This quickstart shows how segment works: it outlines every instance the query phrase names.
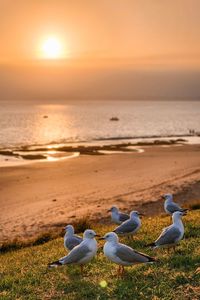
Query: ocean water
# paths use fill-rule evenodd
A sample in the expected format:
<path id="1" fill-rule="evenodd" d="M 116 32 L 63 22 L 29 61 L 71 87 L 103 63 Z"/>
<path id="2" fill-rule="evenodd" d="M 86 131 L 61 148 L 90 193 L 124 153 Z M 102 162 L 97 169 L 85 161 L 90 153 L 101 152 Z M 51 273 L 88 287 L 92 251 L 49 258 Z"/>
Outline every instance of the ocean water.
<path id="1" fill-rule="evenodd" d="M 187 135 L 190 129 L 200 132 L 200 101 L 101 101 L 90 101 L 86 102 L 73 102 L 66 104 L 62 104 L 54 105 L 50 104 L 18 103 L 0 103 L 0 149 L 10 148 L 9 149 L 23 146 L 55 144 L 62 143 L 66 144 L 114 139 L 135 138 L 140 138 L 155 136 L 160 137 L 182 135 Z M 109 121 L 113 117 L 117 117 L 119 121 Z"/>

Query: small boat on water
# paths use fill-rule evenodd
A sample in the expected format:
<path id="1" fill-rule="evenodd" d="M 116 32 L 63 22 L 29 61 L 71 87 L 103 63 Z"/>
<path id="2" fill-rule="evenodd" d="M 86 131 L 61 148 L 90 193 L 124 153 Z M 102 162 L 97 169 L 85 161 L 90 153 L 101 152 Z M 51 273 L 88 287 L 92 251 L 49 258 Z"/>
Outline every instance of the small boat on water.
<path id="1" fill-rule="evenodd" d="M 117 117 L 114 117 L 110 118 L 110 121 L 119 121 L 119 118 Z"/>

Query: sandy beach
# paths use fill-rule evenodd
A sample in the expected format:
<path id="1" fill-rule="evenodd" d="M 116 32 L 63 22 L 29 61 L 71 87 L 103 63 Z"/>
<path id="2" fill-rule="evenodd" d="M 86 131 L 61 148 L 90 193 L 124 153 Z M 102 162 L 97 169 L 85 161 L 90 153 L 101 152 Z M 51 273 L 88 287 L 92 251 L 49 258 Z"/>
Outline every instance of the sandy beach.
<path id="1" fill-rule="evenodd" d="M 144 147 L 144 153 L 127 153 L 97 156 L 93 155 L 83 155 L 79 157 L 53 162 L 43 162 L 20 166 L 1 168 L 0 177 L 1 215 L 0 242 L 4 243 L 16 239 L 27 239 L 53 228 L 57 228 L 78 219 L 86 216 L 94 220 L 105 220 L 108 216 L 107 209 L 115 204 L 127 212 L 135 208 L 149 215 L 163 213 L 161 194 L 170 192 L 175 194 L 175 199 L 181 204 L 187 205 L 190 201 L 198 201 L 200 197 L 200 145 L 175 145 L 170 147 L 162 146 Z"/>

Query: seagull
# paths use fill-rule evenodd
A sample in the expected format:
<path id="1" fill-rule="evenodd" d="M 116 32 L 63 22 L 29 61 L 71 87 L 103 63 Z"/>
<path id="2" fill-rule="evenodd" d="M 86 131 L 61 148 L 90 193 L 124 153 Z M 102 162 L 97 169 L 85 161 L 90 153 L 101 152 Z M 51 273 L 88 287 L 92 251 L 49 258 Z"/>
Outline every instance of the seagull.
<path id="1" fill-rule="evenodd" d="M 121 213 L 117 207 L 116 206 L 112 206 L 110 210 L 107 211 L 110 212 L 111 212 L 111 219 L 114 223 L 119 224 L 120 224 L 125 221 L 129 219 L 129 215 L 124 213 Z"/>
<path id="2" fill-rule="evenodd" d="M 80 265 L 81 269 L 81 274 L 83 271 L 83 265 L 86 264 L 91 261 L 94 256 L 96 255 L 97 249 L 97 242 L 95 238 L 97 235 L 94 230 L 86 229 L 83 235 L 83 241 L 72 249 L 67 256 L 63 257 L 56 261 L 49 264 L 48 266 L 49 268 L 56 267 L 68 264 L 76 264 Z"/>
<path id="3" fill-rule="evenodd" d="M 165 199 L 164 208 L 166 212 L 166 213 L 170 214 L 170 215 L 174 213 L 176 211 L 185 212 L 189 209 L 182 209 L 178 204 L 173 201 L 173 197 L 172 194 L 166 194 L 161 198 Z"/>
<path id="4" fill-rule="evenodd" d="M 130 218 L 124 222 L 112 231 L 115 232 L 117 234 L 122 235 L 126 235 L 131 236 L 137 232 L 141 226 L 141 221 L 139 216 L 141 215 L 143 215 L 136 211 L 132 211 L 130 214 Z"/>
<path id="5" fill-rule="evenodd" d="M 173 224 L 163 229 L 163 230 L 157 240 L 153 243 L 146 245 L 153 247 L 153 249 L 159 248 L 162 247 L 166 247 L 168 248 L 173 247 L 175 252 L 175 247 L 178 242 L 183 238 L 184 234 L 184 227 L 181 219 L 183 215 L 186 215 L 186 212 L 183 212 L 175 211 L 172 216 Z"/>
<path id="6" fill-rule="evenodd" d="M 106 234 L 105 233 L 104 237 L 100 238 L 106 240 L 103 250 L 106 257 L 113 262 L 119 265 L 118 274 L 118 275 L 121 274 L 121 276 L 124 272 L 124 266 L 129 266 L 142 263 L 148 263 L 153 262 L 156 260 L 155 259 L 145 254 L 136 251 L 130 247 L 124 244 L 120 243 L 117 234 L 113 232 L 110 232 Z"/>
<path id="7" fill-rule="evenodd" d="M 66 250 L 71 250 L 76 246 L 80 244 L 83 240 L 80 236 L 74 234 L 74 227 L 71 225 L 67 225 L 65 228 L 66 232 L 64 238 L 64 246 Z"/>

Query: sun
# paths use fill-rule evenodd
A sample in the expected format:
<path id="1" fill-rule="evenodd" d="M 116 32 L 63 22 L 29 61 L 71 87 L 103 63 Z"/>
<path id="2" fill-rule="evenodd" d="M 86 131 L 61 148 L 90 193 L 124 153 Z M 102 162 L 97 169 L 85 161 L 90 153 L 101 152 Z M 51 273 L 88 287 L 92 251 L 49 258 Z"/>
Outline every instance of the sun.
<path id="1" fill-rule="evenodd" d="M 64 52 L 64 47 L 60 39 L 52 36 L 47 38 L 42 42 L 41 49 L 41 57 L 45 59 L 60 59 L 65 57 L 66 56 Z"/>

